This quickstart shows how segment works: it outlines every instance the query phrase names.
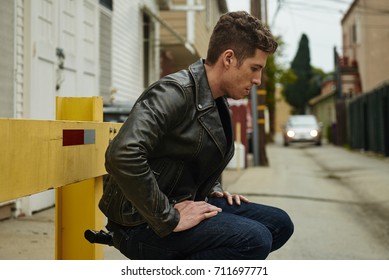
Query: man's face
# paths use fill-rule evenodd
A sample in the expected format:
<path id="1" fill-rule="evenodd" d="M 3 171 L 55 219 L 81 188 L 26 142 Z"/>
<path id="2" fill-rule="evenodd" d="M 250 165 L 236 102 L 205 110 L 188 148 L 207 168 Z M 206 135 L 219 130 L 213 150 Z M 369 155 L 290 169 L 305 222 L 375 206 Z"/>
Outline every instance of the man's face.
<path id="1" fill-rule="evenodd" d="M 226 96 L 233 99 L 241 99 L 249 95 L 253 84 L 258 86 L 261 84 L 262 72 L 267 60 L 268 54 L 258 49 L 257 49 L 254 56 L 246 59 L 243 62 L 239 67 L 237 60 L 235 56 L 233 57 L 231 62 L 231 66 L 226 73 L 223 86 Z"/>

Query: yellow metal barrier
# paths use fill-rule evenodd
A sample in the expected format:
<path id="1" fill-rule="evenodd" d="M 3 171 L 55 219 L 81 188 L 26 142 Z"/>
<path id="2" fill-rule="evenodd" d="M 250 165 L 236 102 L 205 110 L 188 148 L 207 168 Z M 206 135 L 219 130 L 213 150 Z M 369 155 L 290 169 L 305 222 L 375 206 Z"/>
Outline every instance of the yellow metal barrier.
<path id="1" fill-rule="evenodd" d="M 104 166 L 104 153 L 109 142 L 114 136 L 122 124 L 108 123 L 102 122 L 103 108 L 101 97 L 86 98 L 65 98 L 57 97 L 57 121 L 49 121 L 8 119 L 0 119 L 0 202 L 7 201 L 55 188 L 57 192 L 56 199 L 56 259 L 103 259 L 102 246 L 89 244 L 82 236 L 86 228 L 100 230 L 103 225 L 103 217 L 96 207 L 102 191 L 102 177 L 106 172 Z"/>

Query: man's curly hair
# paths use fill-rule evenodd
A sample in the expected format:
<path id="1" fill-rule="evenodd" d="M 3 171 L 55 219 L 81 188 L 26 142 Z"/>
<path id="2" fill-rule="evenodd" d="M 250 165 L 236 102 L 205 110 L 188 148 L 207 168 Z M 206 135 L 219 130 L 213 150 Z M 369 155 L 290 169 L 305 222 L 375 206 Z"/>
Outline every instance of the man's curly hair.
<path id="1" fill-rule="evenodd" d="M 209 44 L 206 62 L 211 65 L 215 64 L 220 55 L 227 49 L 232 49 L 236 55 L 239 65 L 247 58 L 254 56 L 257 48 L 269 54 L 273 54 L 277 50 L 278 44 L 268 28 L 257 18 L 244 11 L 238 11 L 236 12 L 230 12 L 222 15 L 214 28 Z"/>

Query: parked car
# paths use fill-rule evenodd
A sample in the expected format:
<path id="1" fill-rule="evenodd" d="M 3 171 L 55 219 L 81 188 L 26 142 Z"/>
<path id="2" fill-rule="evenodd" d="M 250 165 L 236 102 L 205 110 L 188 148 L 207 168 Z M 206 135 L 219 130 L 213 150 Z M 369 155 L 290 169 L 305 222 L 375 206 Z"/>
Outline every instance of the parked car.
<path id="1" fill-rule="evenodd" d="M 284 146 L 288 146 L 290 143 L 301 142 L 307 142 L 313 143 L 320 147 L 321 143 L 322 135 L 321 128 L 321 124 L 319 123 L 314 115 L 293 115 L 288 118 L 287 122 L 283 128 L 283 140 Z"/>

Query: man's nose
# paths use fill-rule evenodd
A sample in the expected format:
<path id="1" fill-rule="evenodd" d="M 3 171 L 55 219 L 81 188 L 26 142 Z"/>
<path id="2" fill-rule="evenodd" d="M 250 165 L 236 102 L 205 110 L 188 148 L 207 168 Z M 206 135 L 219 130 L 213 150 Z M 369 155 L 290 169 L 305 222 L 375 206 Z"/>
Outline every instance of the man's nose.
<path id="1" fill-rule="evenodd" d="M 257 77 L 255 77 L 252 81 L 252 83 L 256 85 L 256 86 L 260 86 L 261 84 L 261 76 Z"/>
<path id="2" fill-rule="evenodd" d="M 262 71 L 263 70 L 259 71 L 254 74 L 252 83 L 256 85 L 256 86 L 260 86 L 262 81 L 261 82 L 262 78 Z"/>

